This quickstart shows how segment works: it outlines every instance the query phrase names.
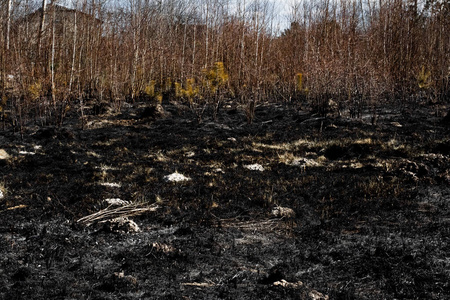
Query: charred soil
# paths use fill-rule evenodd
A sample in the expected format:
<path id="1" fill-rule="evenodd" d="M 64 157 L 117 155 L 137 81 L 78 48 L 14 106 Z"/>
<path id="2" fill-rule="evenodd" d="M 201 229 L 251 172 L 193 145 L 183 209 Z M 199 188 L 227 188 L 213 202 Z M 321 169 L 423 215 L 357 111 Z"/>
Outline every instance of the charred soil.
<path id="1" fill-rule="evenodd" d="M 34 128 L 30 125 L 23 136 L 7 132 L 0 134 L 0 147 L 9 156 L 0 160 L 0 299 L 450 299 L 450 130 L 435 106 L 423 105 L 378 110 L 377 124 L 370 123 L 370 116 L 354 119 L 343 117 L 325 118 L 285 105 L 259 105 L 253 124 L 246 124 L 244 110 L 225 106 L 216 120 L 206 118 L 198 125 L 192 112 L 174 104 L 166 104 L 163 109 L 147 109 L 145 103 L 136 103 L 117 113 L 87 116 L 83 130 L 75 116 L 62 127 Z"/>

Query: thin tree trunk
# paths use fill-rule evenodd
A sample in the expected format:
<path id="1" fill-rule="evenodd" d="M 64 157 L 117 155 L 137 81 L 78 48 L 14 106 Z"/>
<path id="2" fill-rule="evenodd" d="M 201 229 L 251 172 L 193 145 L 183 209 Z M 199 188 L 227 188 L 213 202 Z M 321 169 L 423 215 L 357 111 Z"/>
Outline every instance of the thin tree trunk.
<path id="1" fill-rule="evenodd" d="M 56 115 L 56 92 L 55 73 L 55 52 L 56 34 L 55 30 L 56 24 L 56 19 L 55 21 L 56 15 L 55 8 L 53 5 L 52 18 L 52 38 L 51 59 L 50 65 L 51 75 L 51 90 L 53 106 Z"/>
<path id="2" fill-rule="evenodd" d="M 9 52 L 10 46 L 10 34 L 11 16 L 12 4 L 12 0 L 8 0 L 7 5 L 7 9 L 6 26 L 6 50 L 8 50 Z"/>
<path id="3" fill-rule="evenodd" d="M 240 27 L 242 31 L 242 35 L 240 37 L 240 49 L 239 70 L 239 85 L 242 86 L 244 78 L 243 79 L 244 73 L 243 75 L 244 69 L 244 64 L 245 44 L 245 19 L 246 1 L 244 0 L 243 3 L 242 15 L 241 16 L 241 11 L 239 11 L 240 17 L 242 23 Z M 241 8 L 239 5 L 239 10 L 241 10 Z"/>
<path id="4" fill-rule="evenodd" d="M 77 24 L 77 10 L 75 10 L 74 15 L 74 23 L 73 42 L 73 49 L 72 57 L 71 70 L 69 84 L 69 93 L 73 92 L 72 91 L 72 87 L 74 79 L 75 66 L 76 54 L 77 34 L 77 29 L 78 31 Z"/>
<path id="5" fill-rule="evenodd" d="M 45 24 L 45 19 L 47 3 L 47 0 L 42 0 L 41 18 L 40 23 L 38 34 L 37 45 L 37 52 L 39 57 L 40 55 L 41 49 L 41 45 L 42 35 L 44 30 Z"/>
<path id="6" fill-rule="evenodd" d="M 196 46 L 196 25 L 194 25 L 193 40 L 193 45 L 192 60 L 191 75 L 194 74 L 195 62 Z"/>
<path id="7" fill-rule="evenodd" d="M 206 17 L 205 21 L 206 27 L 205 46 L 205 60 L 204 67 L 205 69 L 208 65 L 208 57 L 209 35 L 209 14 L 210 5 L 209 7 L 209 1 L 207 1 L 206 8 Z"/>
<path id="8" fill-rule="evenodd" d="M 131 96 L 134 103 L 135 97 L 136 99 L 138 85 L 136 83 L 138 79 L 137 74 L 139 55 L 140 50 L 139 47 L 139 41 L 138 35 L 140 28 L 140 2 L 138 1 L 135 8 L 133 4 L 131 9 L 132 11 L 131 21 L 133 40 L 132 39 L 133 55 L 131 65 Z"/>
<path id="9" fill-rule="evenodd" d="M 181 81 L 183 81 L 185 77 L 185 72 L 184 68 L 185 60 L 185 55 L 187 36 L 187 24 L 188 20 L 186 18 L 184 26 L 183 41 L 182 51 L 181 64 Z"/>

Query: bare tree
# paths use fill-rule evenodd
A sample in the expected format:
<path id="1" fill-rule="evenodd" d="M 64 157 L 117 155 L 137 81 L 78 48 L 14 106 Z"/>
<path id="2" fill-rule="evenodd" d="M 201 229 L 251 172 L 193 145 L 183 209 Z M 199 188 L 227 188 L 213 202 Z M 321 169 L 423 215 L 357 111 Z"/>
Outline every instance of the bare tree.
<path id="1" fill-rule="evenodd" d="M 38 32 L 37 43 L 37 52 L 39 56 L 41 52 L 41 43 L 43 31 L 44 31 L 46 14 L 47 6 L 47 0 L 42 0 L 41 13 L 40 20 L 40 24 Z"/>
<path id="2" fill-rule="evenodd" d="M 375 107 L 381 101 L 425 99 L 443 102 L 450 93 L 449 74 L 450 54 L 450 2 L 433 0 L 346 0 L 295 1 L 290 17 L 291 25 L 281 33 L 274 31 L 276 20 L 270 0 L 242 0 L 135 0 L 108 2 L 104 0 L 73 0 L 72 9 L 47 4 L 47 0 L 38 2 L 5 0 L 1 4 L 1 94 L 5 95 L 6 76 L 13 73 L 8 82 L 15 85 L 14 94 L 18 100 L 17 115 L 27 116 L 32 106 L 37 114 L 46 116 L 63 115 L 69 99 L 80 99 L 84 105 L 91 101 L 111 101 L 119 106 L 125 99 L 173 99 L 181 90 L 190 91 L 181 101 L 196 99 L 201 108 L 212 104 L 215 117 L 224 96 L 234 101 L 239 100 L 248 110 L 249 123 L 253 120 L 256 106 L 260 102 L 296 99 L 307 105 L 326 106 L 331 100 L 352 110 L 352 115 L 357 115 L 366 107 Z M 214 78 L 218 74 L 228 80 Z"/>
<path id="3" fill-rule="evenodd" d="M 6 13 L 7 14 L 6 19 L 6 39 L 5 37 L 6 43 L 6 50 L 9 50 L 10 48 L 10 36 L 11 18 L 11 13 L 13 0 L 7 0 L 7 4 Z"/>

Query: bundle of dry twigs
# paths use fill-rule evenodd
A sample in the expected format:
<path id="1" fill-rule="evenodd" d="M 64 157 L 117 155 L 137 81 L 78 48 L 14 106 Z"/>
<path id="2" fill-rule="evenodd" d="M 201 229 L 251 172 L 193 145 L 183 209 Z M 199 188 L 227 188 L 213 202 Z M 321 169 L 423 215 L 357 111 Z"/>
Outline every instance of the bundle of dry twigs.
<path id="1" fill-rule="evenodd" d="M 156 203 L 149 205 L 145 203 L 134 203 L 122 206 L 110 205 L 108 207 L 97 212 L 81 218 L 76 222 L 89 226 L 95 223 L 103 223 L 120 217 L 125 218 L 140 215 L 149 212 L 156 211 L 159 207 Z"/>

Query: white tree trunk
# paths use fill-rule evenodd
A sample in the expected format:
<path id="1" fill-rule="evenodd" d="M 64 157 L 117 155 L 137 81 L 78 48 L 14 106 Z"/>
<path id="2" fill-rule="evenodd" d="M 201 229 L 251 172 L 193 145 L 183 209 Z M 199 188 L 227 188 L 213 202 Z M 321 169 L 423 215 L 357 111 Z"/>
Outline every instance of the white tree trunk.
<path id="1" fill-rule="evenodd" d="M 38 33 L 37 50 L 38 55 L 40 55 L 41 49 L 41 44 L 42 34 L 44 30 L 45 24 L 45 18 L 46 12 L 47 0 L 42 0 L 42 4 L 41 17 L 39 29 Z"/>
<path id="2" fill-rule="evenodd" d="M 77 10 L 75 10 L 74 15 L 74 23 L 73 42 L 73 50 L 72 57 L 71 70 L 69 84 L 69 92 L 72 92 L 72 87 L 74 79 L 75 66 L 76 60 L 76 54 L 77 34 L 77 30 L 78 32 L 77 23 Z"/>
<path id="3" fill-rule="evenodd" d="M 55 34 L 56 36 L 55 29 L 56 24 L 55 15 L 55 9 L 53 6 L 52 19 L 52 35 L 51 56 L 50 68 L 51 72 L 51 91 L 53 104 L 55 111 L 56 109 L 56 92 L 55 73 L 55 45 L 56 41 Z"/>
<path id="4" fill-rule="evenodd" d="M 9 50 L 10 48 L 10 32 L 11 16 L 12 4 L 12 0 L 8 0 L 7 5 L 7 9 L 6 26 L 6 50 Z"/>

